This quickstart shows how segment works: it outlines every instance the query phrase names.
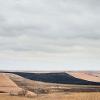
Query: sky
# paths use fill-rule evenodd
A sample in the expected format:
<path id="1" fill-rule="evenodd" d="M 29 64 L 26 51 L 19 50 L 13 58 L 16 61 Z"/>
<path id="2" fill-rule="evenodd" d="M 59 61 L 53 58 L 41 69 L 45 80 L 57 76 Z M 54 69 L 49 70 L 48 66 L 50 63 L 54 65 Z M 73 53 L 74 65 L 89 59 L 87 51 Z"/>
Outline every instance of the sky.
<path id="1" fill-rule="evenodd" d="M 58 70 L 62 71 L 71 70 L 100 70 L 100 1 L 98 0 L 0 0 L 0 70 L 54 70 Z"/>

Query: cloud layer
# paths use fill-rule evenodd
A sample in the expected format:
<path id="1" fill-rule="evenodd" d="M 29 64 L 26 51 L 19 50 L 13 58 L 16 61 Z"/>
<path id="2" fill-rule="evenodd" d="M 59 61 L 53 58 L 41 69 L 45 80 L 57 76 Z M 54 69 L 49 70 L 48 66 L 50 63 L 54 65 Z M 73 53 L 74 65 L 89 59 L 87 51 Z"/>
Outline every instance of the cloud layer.
<path id="1" fill-rule="evenodd" d="M 55 64 L 58 60 L 58 64 L 61 65 L 65 64 L 72 65 L 74 66 L 73 61 L 76 57 L 77 61 L 76 60 L 77 63 L 79 59 L 88 59 L 89 56 L 90 61 L 94 61 L 93 65 L 100 60 L 100 12 L 99 14 L 100 8 L 100 1 L 96 0 L 44 0 L 13 0 L 0 0 L 0 55 L 1 55 L 0 59 L 4 58 L 5 59 L 9 58 L 9 54 L 12 60 L 16 57 L 19 59 L 21 58 L 22 60 L 26 58 L 30 59 L 31 57 L 34 61 L 35 57 L 39 58 L 36 61 L 44 59 L 44 62 L 47 62 L 46 58 L 47 56 L 48 60 L 56 59 Z M 88 65 L 86 60 L 82 62 L 79 63 L 87 63 L 84 65 Z M 99 63 L 97 63 L 96 68 L 97 69 L 98 69 Z M 22 56 L 18 56 L 19 53 Z M 59 62 L 62 58 L 63 60 Z M 70 61 L 67 59 L 70 58 Z M 58 57 L 53 57 L 56 56 Z M 68 62 L 65 61 L 67 60 Z M 81 65 L 83 64 L 78 64 Z"/>

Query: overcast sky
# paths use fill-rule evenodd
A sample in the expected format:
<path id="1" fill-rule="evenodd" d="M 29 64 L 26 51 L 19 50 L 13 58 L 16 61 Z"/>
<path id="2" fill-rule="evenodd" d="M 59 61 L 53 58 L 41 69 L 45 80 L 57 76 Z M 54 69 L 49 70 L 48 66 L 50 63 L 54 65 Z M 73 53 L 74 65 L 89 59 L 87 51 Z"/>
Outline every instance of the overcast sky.
<path id="1" fill-rule="evenodd" d="M 100 0 L 0 0 L 0 69 L 19 70 L 99 70 L 100 68 Z"/>

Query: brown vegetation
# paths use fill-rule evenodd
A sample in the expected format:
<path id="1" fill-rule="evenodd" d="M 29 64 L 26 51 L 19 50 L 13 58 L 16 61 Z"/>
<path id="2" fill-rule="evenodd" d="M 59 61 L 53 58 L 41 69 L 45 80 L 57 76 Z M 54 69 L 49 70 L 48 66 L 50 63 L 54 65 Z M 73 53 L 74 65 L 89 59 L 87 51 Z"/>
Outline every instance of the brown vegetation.
<path id="1" fill-rule="evenodd" d="M 2 78 L 2 75 L 1 78 L 3 80 L 1 83 L 2 83 L 0 88 L 2 93 L 1 92 L 0 96 L 0 100 L 33 100 L 34 97 L 34 100 L 100 100 L 100 86 L 90 85 L 79 85 L 63 84 L 47 83 L 37 81 L 33 81 L 28 79 L 26 79 L 17 75 L 11 74 L 0 74 L 3 75 L 4 79 L 3 79 Z M 6 82 L 3 86 L 3 83 L 2 82 Z M 4 92 L 9 93 L 7 94 L 3 93 Z"/>
<path id="2" fill-rule="evenodd" d="M 78 71 L 80 72 L 76 71 L 77 72 L 73 71 L 68 73 L 71 75 L 72 75 L 72 76 L 77 78 L 86 80 L 96 82 L 100 82 L 100 73 L 99 73 L 93 72 L 95 73 L 91 72 L 86 72 L 82 71 L 84 72 Z"/>
<path id="3" fill-rule="evenodd" d="M 10 96 L 6 94 L 0 94 L 0 100 L 33 100 L 33 99 L 34 98 L 34 100 L 96 100 L 100 100 L 100 93 L 99 92 L 95 93 L 96 92 L 92 93 L 84 92 L 86 93 L 59 93 L 45 94 L 39 95 L 39 96 L 31 98 L 16 96 Z"/>

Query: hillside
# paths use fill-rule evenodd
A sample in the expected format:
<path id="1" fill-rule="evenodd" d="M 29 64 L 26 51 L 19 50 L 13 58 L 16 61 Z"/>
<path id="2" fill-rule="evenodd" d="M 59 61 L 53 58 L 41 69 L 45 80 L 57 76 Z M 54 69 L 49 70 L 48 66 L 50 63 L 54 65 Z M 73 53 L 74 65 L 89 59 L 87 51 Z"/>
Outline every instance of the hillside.
<path id="1" fill-rule="evenodd" d="M 0 92 L 6 92 L 15 91 L 19 91 L 20 89 L 8 76 L 4 73 L 0 73 Z"/>
<path id="2" fill-rule="evenodd" d="M 100 83 L 100 73 L 98 72 L 94 72 L 90 71 L 89 73 L 89 71 L 85 72 L 86 71 L 79 71 L 81 72 L 77 71 L 70 71 L 72 72 L 67 72 L 74 77 L 85 80 L 89 81 L 96 82 Z"/>
<path id="3" fill-rule="evenodd" d="M 24 72 L 13 72 L 13 73 L 28 79 L 38 81 L 52 83 L 66 84 L 70 84 L 83 85 L 100 85 L 100 82 L 98 81 L 96 81 L 88 80 L 87 77 L 84 77 L 84 79 L 81 78 L 73 75 L 70 73 L 70 74 L 66 72 L 65 74 L 65 72 L 57 73 L 30 73 L 26 72 L 28 73 Z"/>
<path id="4" fill-rule="evenodd" d="M 64 84 L 56 83 L 44 82 L 32 80 L 26 78 L 18 75 L 17 74 L 7 73 L 7 76 L 9 76 L 11 80 L 12 80 L 21 88 L 29 90 L 29 91 L 37 93 L 37 92 L 40 93 L 42 92 L 43 94 L 46 93 L 50 92 L 48 93 L 52 92 L 50 93 L 55 92 L 69 92 L 67 91 L 72 92 L 97 92 L 98 91 L 99 93 L 100 89 L 100 86 L 99 85 L 95 86 L 97 85 L 82 85 L 78 84 L 80 85 L 76 84 Z"/>

